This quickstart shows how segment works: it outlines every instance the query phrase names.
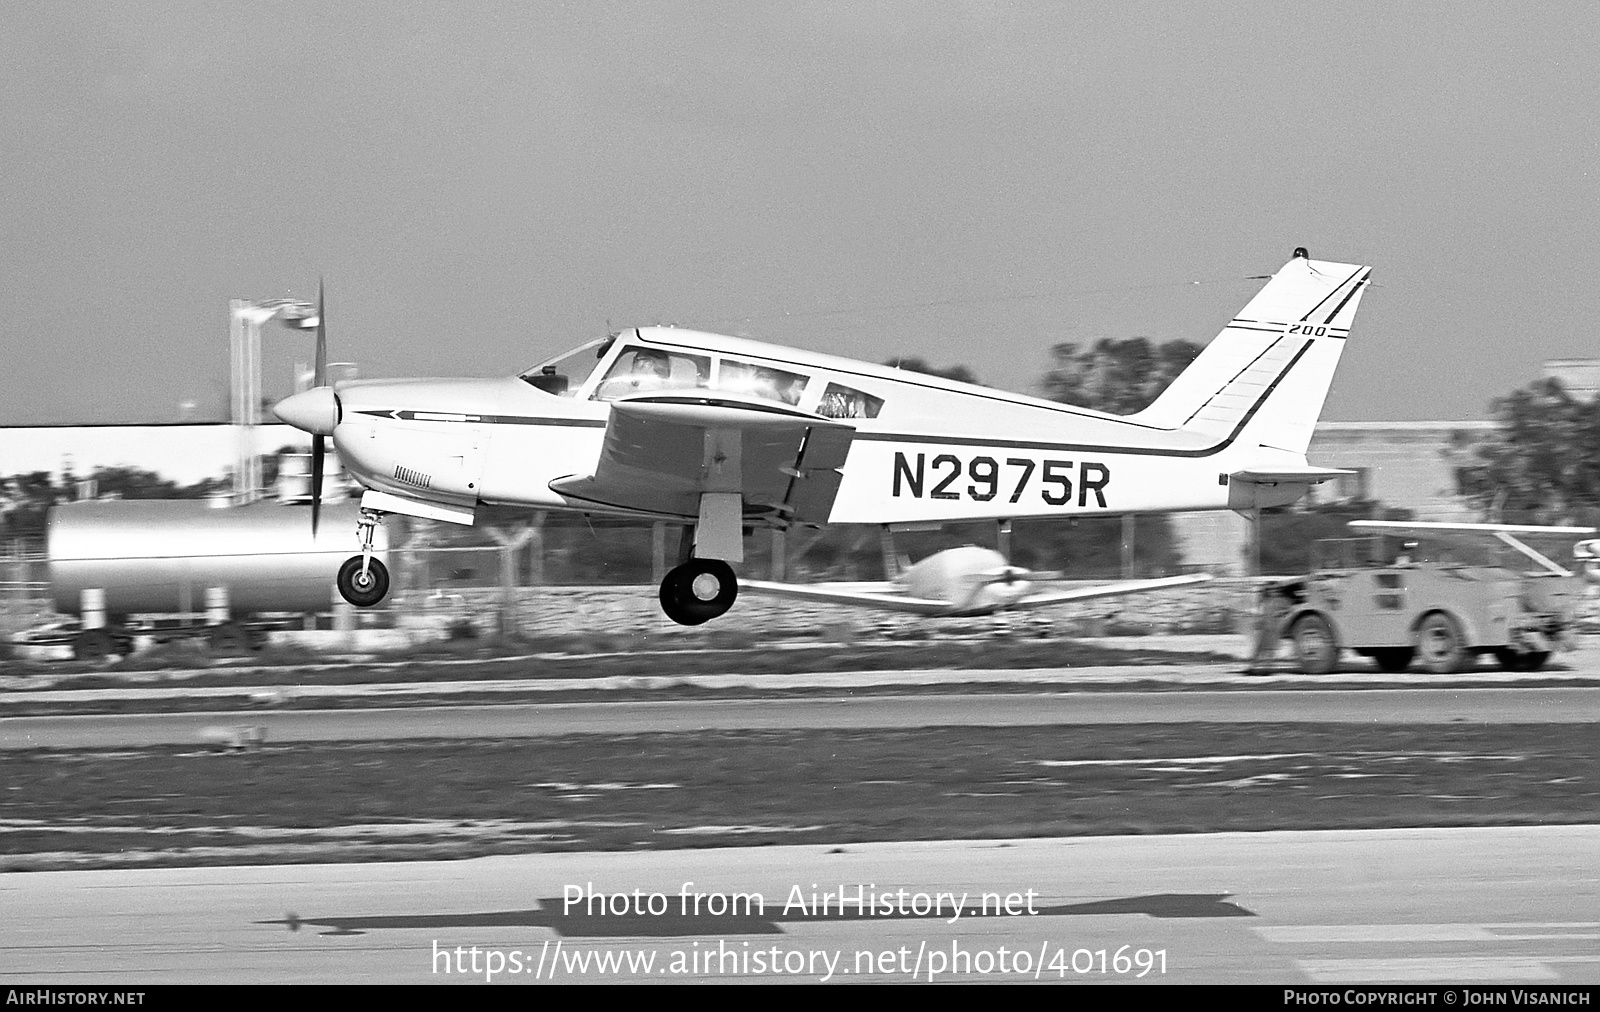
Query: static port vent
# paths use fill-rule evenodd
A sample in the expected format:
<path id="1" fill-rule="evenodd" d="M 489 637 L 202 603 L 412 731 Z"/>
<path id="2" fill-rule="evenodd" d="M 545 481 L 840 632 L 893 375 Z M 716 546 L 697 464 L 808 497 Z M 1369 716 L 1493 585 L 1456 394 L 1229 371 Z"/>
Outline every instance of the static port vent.
<path id="1" fill-rule="evenodd" d="M 413 470 L 402 466 L 397 466 L 395 476 L 397 480 L 417 487 L 426 489 L 431 486 L 431 476 Z"/>

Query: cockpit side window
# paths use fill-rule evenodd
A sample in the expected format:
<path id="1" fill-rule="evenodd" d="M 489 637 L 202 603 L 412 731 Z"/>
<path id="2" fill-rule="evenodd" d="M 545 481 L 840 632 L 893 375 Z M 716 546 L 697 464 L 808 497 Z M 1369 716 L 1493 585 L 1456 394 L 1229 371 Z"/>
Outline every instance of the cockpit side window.
<path id="1" fill-rule="evenodd" d="M 798 404 L 804 392 L 808 377 L 776 368 L 727 359 L 721 361 L 717 382 L 718 389 L 728 393 L 774 401 L 792 406 Z"/>
<path id="2" fill-rule="evenodd" d="M 654 348 L 633 346 L 624 348 L 596 390 L 593 399 L 607 401 L 639 393 L 705 388 L 710 383 L 710 360 L 707 356 L 690 355 Z"/>
<path id="3" fill-rule="evenodd" d="M 816 413 L 824 417 L 833 418 L 876 418 L 884 403 L 883 399 L 865 393 L 836 383 L 829 383 L 816 409 Z"/>

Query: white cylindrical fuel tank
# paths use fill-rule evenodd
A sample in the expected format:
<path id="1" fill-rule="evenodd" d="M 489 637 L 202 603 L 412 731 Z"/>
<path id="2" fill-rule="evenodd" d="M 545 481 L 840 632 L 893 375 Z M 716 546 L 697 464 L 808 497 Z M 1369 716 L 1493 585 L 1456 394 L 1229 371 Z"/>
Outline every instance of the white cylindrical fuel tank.
<path id="1" fill-rule="evenodd" d="M 78 615 L 85 590 L 104 591 L 104 614 L 111 616 L 205 611 L 211 588 L 223 588 L 232 614 L 326 611 L 336 598 L 335 579 L 341 562 L 360 551 L 356 525 L 360 507 L 354 502 L 323 505 L 317 537 L 312 537 L 309 507 L 264 503 L 218 508 L 197 500 L 102 500 L 66 504 L 53 508 L 47 526 L 49 573 L 57 612 Z M 387 562 L 385 528 L 378 526 L 374 542 L 375 556 Z"/>

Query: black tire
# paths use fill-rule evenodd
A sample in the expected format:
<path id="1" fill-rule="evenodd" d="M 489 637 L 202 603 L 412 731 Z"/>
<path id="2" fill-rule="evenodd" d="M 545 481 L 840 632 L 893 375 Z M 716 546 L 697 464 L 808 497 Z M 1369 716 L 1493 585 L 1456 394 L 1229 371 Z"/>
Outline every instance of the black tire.
<path id="1" fill-rule="evenodd" d="M 1426 615 L 1418 627 L 1417 640 L 1417 657 L 1423 668 L 1431 673 L 1448 674 L 1464 670 L 1472 659 L 1459 624 L 1454 618 L 1444 612 L 1437 612 Z"/>
<path id="2" fill-rule="evenodd" d="M 662 581 L 659 597 L 663 612 L 677 624 L 692 626 L 702 624 L 727 612 L 737 598 L 738 584 L 733 570 L 725 561 L 706 559 L 692 559 L 670 571 Z"/>
<path id="3" fill-rule="evenodd" d="M 1338 660 L 1340 650 L 1330 625 L 1321 615 L 1304 615 L 1295 621 L 1290 633 L 1299 667 L 1305 674 L 1326 674 L 1333 670 Z"/>
<path id="4" fill-rule="evenodd" d="M 337 586 L 342 598 L 356 607 L 370 607 L 382 601 L 389 591 L 390 579 L 386 567 L 376 558 L 370 559 L 364 576 L 362 555 L 350 557 L 340 568 L 337 579 Z"/>
<path id="5" fill-rule="evenodd" d="M 81 630 L 75 635 L 72 646 L 74 658 L 81 660 L 98 660 L 117 652 L 117 644 L 111 633 L 103 628 Z"/>
<path id="6" fill-rule="evenodd" d="M 207 640 L 210 647 L 214 652 L 224 654 L 242 654 L 251 651 L 252 645 L 248 631 L 237 623 L 226 622 L 210 628 L 207 633 Z"/>
<path id="7" fill-rule="evenodd" d="M 1510 671 L 1536 671 L 1541 669 L 1548 660 L 1550 655 L 1549 651 L 1537 651 L 1521 652 L 1508 647 L 1494 649 L 1495 656 L 1503 669 Z"/>
<path id="8" fill-rule="evenodd" d="M 1371 655 L 1379 670 L 1388 673 L 1397 673 L 1405 671 L 1413 661 L 1415 654 L 1414 648 L 1408 647 L 1399 648 L 1375 648 L 1371 651 Z"/>

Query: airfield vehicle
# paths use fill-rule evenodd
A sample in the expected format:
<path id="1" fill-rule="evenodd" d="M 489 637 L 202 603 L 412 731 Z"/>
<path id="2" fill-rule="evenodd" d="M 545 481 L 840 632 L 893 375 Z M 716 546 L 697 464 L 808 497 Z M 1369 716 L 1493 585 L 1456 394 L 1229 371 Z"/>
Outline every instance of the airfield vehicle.
<path id="1" fill-rule="evenodd" d="M 1318 675 L 1333 670 L 1343 649 L 1371 658 L 1383 672 L 1401 672 L 1415 663 L 1428 672 L 1449 673 L 1468 669 L 1480 654 L 1492 654 L 1506 671 L 1534 671 L 1542 668 L 1554 650 L 1569 645 L 1584 594 L 1583 578 L 1564 569 L 1513 535 L 1593 533 L 1587 528 L 1541 528 L 1498 525 L 1392 523 L 1356 521 L 1350 526 L 1366 536 L 1315 542 L 1311 573 L 1273 582 L 1263 590 L 1266 614 L 1278 616 L 1277 633 L 1289 637 L 1301 671 Z"/>

